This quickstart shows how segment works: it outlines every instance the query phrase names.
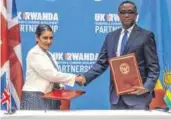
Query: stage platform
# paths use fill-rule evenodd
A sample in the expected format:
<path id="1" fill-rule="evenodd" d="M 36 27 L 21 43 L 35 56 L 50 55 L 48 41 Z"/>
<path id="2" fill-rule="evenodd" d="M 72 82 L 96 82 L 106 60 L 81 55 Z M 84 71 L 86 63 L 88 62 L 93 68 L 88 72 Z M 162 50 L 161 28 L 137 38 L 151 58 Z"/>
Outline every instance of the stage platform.
<path id="1" fill-rule="evenodd" d="M 157 111 L 153 111 L 135 110 L 84 110 L 80 110 L 76 111 L 76 110 L 74 111 L 16 111 L 16 113 L 9 115 L 5 114 L 4 111 L 0 111 L 1 119 L 171 119 L 171 111 L 167 112 Z"/>

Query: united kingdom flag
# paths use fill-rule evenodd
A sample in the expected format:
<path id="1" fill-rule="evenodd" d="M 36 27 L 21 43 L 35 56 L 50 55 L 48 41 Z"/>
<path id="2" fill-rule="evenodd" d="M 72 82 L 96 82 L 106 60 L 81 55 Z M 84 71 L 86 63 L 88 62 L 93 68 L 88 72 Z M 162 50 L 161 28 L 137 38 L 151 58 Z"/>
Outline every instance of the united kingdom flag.
<path id="1" fill-rule="evenodd" d="M 1 26 L 1 30 L 0 49 L 0 67 L 1 87 L 1 99 L 0 101 L 2 110 L 6 109 L 10 106 L 9 105 L 14 107 L 17 109 L 21 108 L 20 107 L 20 104 L 21 92 L 23 84 L 23 76 L 22 65 L 21 50 L 20 33 L 18 20 L 17 15 L 16 5 L 15 0 L 0 0 L 0 4 Z"/>

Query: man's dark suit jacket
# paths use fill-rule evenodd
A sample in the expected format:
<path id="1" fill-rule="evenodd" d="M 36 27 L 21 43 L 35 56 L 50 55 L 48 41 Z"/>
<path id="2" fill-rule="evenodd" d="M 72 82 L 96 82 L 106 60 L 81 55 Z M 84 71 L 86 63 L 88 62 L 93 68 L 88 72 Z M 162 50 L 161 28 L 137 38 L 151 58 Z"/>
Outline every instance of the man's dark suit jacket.
<path id="1" fill-rule="evenodd" d="M 144 88 L 148 89 L 151 92 L 140 95 L 134 95 L 132 94 L 122 95 L 122 98 L 126 104 L 130 105 L 134 105 L 143 103 L 147 103 L 147 104 L 151 101 L 152 97 L 152 93 L 159 75 L 159 66 L 155 40 L 154 35 L 152 32 L 146 30 L 139 27 L 140 26 L 135 25 L 131 33 L 127 43 L 124 49 L 123 55 L 131 53 L 135 53 L 137 62 L 139 67 L 139 69 L 142 79 L 143 85 L 144 83 Z M 117 47 L 120 35 L 122 29 L 121 28 L 117 30 L 112 32 L 107 35 L 100 53 L 98 58 L 96 62 L 92 67 L 90 70 L 83 74 L 85 76 L 86 80 L 86 85 L 99 76 L 106 70 L 109 64 L 109 59 L 115 57 L 116 57 Z M 112 73 L 110 72 L 111 76 L 110 81 L 110 98 L 111 104 L 117 104 L 119 98 L 116 94 L 115 88 L 113 84 Z"/>

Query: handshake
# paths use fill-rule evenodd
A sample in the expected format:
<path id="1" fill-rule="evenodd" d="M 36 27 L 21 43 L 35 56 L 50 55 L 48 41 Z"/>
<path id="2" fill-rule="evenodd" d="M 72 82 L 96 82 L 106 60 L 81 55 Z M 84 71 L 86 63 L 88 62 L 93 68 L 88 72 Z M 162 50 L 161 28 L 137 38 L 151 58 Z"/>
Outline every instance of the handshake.
<path id="1" fill-rule="evenodd" d="M 77 75 L 75 78 L 76 83 L 80 85 L 81 86 L 83 86 L 86 82 L 86 81 L 85 77 L 81 75 Z"/>

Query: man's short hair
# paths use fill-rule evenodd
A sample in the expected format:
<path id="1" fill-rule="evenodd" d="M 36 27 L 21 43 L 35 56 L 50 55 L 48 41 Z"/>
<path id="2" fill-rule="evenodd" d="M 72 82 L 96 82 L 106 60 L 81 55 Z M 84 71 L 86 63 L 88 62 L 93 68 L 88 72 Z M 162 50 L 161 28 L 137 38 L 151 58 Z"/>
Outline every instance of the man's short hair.
<path id="1" fill-rule="evenodd" d="M 123 5 L 128 3 L 129 4 L 133 5 L 135 9 L 135 12 L 137 12 L 137 8 L 134 2 L 130 1 L 124 1 L 119 5 L 118 9 L 118 13 L 120 11 L 120 7 Z"/>

